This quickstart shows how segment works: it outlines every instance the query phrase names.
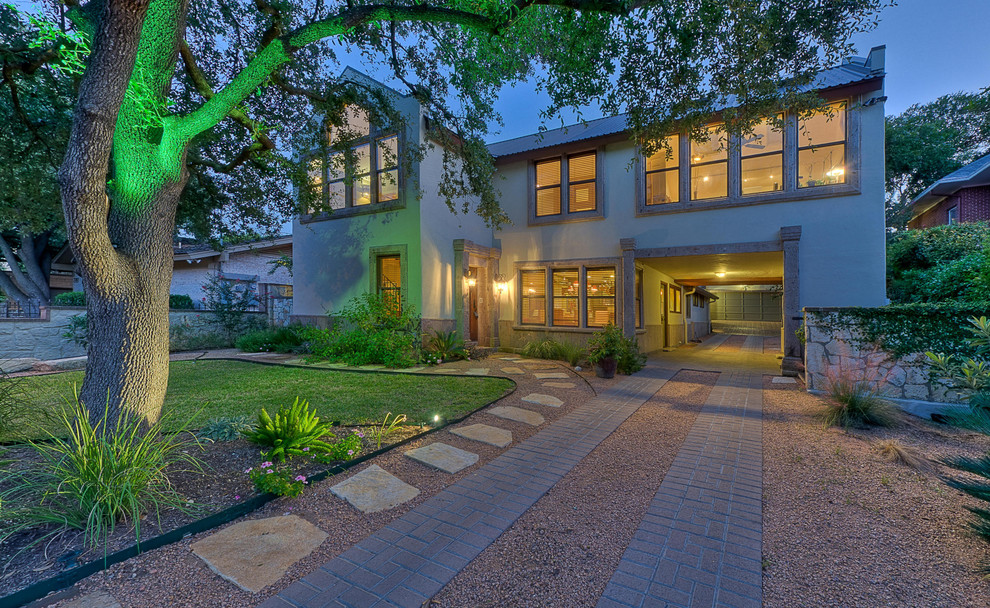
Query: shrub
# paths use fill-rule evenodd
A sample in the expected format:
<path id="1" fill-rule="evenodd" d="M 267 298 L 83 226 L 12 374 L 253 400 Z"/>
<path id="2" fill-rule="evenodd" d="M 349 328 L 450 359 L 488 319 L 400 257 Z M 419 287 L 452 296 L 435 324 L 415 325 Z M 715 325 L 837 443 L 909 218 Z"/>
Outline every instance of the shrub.
<path id="1" fill-rule="evenodd" d="M 979 458 L 959 457 L 944 460 L 943 463 L 957 470 L 965 472 L 978 478 L 979 480 L 951 478 L 947 480 L 948 485 L 984 502 L 990 501 L 990 453 Z M 967 506 L 966 508 L 976 517 L 969 524 L 972 530 L 986 541 L 990 542 L 990 510 L 984 508 Z"/>
<path id="2" fill-rule="evenodd" d="M 892 236 L 887 246 L 887 264 L 888 294 L 893 302 L 935 302 L 953 300 L 963 302 L 984 302 L 990 299 L 990 261 L 986 245 L 990 237 L 990 226 L 985 222 L 942 226 L 899 232 Z"/>
<path id="3" fill-rule="evenodd" d="M 349 460 L 358 456 L 362 450 L 363 444 L 363 433 L 354 430 L 350 435 L 338 441 L 331 443 L 330 449 L 324 455 L 316 454 L 316 458 L 327 462 L 334 461 L 344 461 Z"/>
<path id="4" fill-rule="evenodd" d="M 896 440 L 884 440 L 876 443 L 875 447 L 882 456 L 889 461 L 899 463 L 916 470 L 926 471 L 930 470 L 930 462 L 917 449 L 903 444 Z"/>
<path id="5" fill-rule="evenodd" d="M 235 342 L 237 348 L 246 352 L 271 352 L 286 353 L 295 352 L 302 345 L 303 341 L 299 334 L 292 328 L 275 328 L 250 332 L 239 337 Z"/>
<path id="6" fill-rule="evenodd" d="M 304 475 L 295 475 L 290 468 L 266 460 L 257 467 L 248 468 L 246 472 L 258 490 L 264 493 L 270 493 L 280 496 L 298 497 L 308 482 Z"/>
<path id="7" fill-rule="evenodd" d="M 264 448 L 268 458 L 284 463 L 287 457 L 308 453 L 330 452 L 331 446 L 319 438 L 330 435 L 330 425 L 321 422 L 319 417 L 309 407 L 308 402 L 297 397 L 292 405 L 280 407 L 273 419 L 263 407 L 259 414 L 257 424 L 249 430 L 242 432 L 246 439 Z"/>
<path id="8" fill-rule="evenodd" d="M 85 293 L 74 291 L 55 295 L 52 299 L 52 306 L 67 306 L 80 307 L 86 305 Z"/>
<path id="9" fill-rule="evenodd" d="M 409 367 L 421 361 L 422 342 L 419 317 L 412 306 L 402 302 L 397 305 L 394 301 L 377 294 L 366 294 L 353 300 L 340 311 L 333 328 L 329 330 L 309 330 L 305 334 L 314 357 L 340 361 L 353 365 L 381 364 L 391 367 Z"/>
<path id="10" fill-rule="evenodd" d="M 258 305 L 251 283 L 247 281 L 226 279 L 222 274 L 218 273 L 211 276 L 202 288 L 206 295 L 205 300 L 206 306 L 209 310 L 215 324 L 232 340 L 237 333 L 243 330 L 245 313 L 252 307 Z"/>
<path id="11" fill-rule="evenodd" d="M 885 399 L 874 378 L 856 378 L 847 373 L 833 373 L 826 377 L 825 389 L 828 399 L 822 416 L 825 426 L 882 426 L 887 427 L 894 426 L 898 419 L 893 405 Z"/>
<path id="12" fill-rule="evenodd" d="M 169 297 L 169 306 L 171 309 L 182 310 L 190 310 L 194 309 L 194 304 L 192 299 L 189 295 L 183 294 L 171 294 Z"/>
<path id="13" fill-rule="evenodd" d="M 146 429 L 142 417 L 122 414 L 110 433 L 106 415 L 93 426 L 86 411 L 77 401 L 74 407 L 61 410 L 59 418 L 66 439 L 49 432 L 45 441 L 28 443 L 40 458 L 41 462 L 10 473 L 0 480 L 0 487 L 6 488 L 0 495 L 0 517 L 6 524 L 0 533 L 0 541 L 31 527 L 53 525 L 55 529 L 40 537 L 38 542 L 67 528 L 84 529 L 84 542 L 91 548 L 110 535 L 118 523 L 125 521 L 134 527 L 136 540 L 140 545 L 142 517 L 152 513 L 159 519 L 162 507 L 190 512 L 196 509 L 172 488 L 167 471 L 176 464 L 182 463 L 201 471 L 201 463 L 188 452 L 189 442 L 180 439 L 181 435 L 161 436 L 161 421 Z"/>
<path id="14" fill-rule="evenodd" d="M 21 389 L 21 380 L 11 377 L 0 368 L 0 437 L 7 439 L 16 438 L 20 428 L 19 422 L 26 411 L 23 400 L 24 396 Z"/>
<path id="15" fill-rule="evenodd" d="M 88 318 L 86 314 L 73 315 L 69 317 L 67 325 L 65 326 L 66 330 L 62 335 L 62 337 L 84 348 L 88 346 Z"/>
<path id="16" fill-rule="evenodd" d="M 593 334 L 588 344 L 589 350 L 588 360 L 593 364 L 597 364 L 606 359 L 615 359 L 617 363 L 617 372 L 629 375 L 642 369 L 646 361 L 646 356 L 638 351 L 638 342 L 634 339 L 625 338 L 619 328 L 613 324 L 609 324 L 602 330 Z"/>
<path id="17" fill-rule="evenodd" d="M 427 347 L 431 354 L 436 355 L 442 361 L 450 361 L 468 358 L 469 354 L 464 345 L 464 341 L 458 338 L 456 331 L 445 332 L 435 329 L 431 331 L 427 341 Z"/>
<path id="18" fill-rule="evenodd" d="M 526 344 L 520 351 L 524 356 L 543 359 L 567 361 L 571 366 L 576 366 L 585 355 L 585 351 L 580 346 L 567 342 L 560 342 L 548 337 L 539 340 L 535 340 Z"/>
<path id="19" fill-rule="evenodd" d="M 990 363 L 986 359 L 990 349 L 990 321 L 985 317 L 970 317 L 968 330 L 970 335 L 967 341 L 968 350 L 975 354 L 972 358 L 955 354 L 926 352 L 926 356 L 932 364 L 932 374 L 946 381 L 962 396 L 968 398 L 971 411 L 990 414 Z"/>
<path id="20" fill-rule="evenodd" d="M 244 432 L 254 428 L 249 415 L 240 416 L 212 418 L 197 432 L 197 437 L 214 441 L 221 441 L 226 442 L 233 441 L 240 438 Z"/>

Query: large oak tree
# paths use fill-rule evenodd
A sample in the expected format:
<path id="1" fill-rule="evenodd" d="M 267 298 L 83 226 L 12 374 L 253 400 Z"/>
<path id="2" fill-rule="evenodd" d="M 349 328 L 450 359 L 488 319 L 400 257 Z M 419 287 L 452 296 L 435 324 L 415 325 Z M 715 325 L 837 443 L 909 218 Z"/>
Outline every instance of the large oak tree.
<path id="1" fill-rule="evenodd" d="M 726 103 L 733 108 L 720 114 L 730 130 L 745 130 L 760 118 L 787 109 L 804 111 L 820 103 L 808 90 L 815 73 L 851 52 L 850 37 L 873 26 L 884 0 L 407 0 L 364 2 L 350 0 L 87 0 L 69 15 L 89 46 L 59 184 L 69 238 L 88 296 L 89 360 L 80 397 L 93 414 L 130 408 L 151 420 L 158 418 L 166 388 L 168 369 L 168 296 L 172 259 L 171 244 L 184 189 L 235 191 L 254 176 L 300 176 L 303 172 L 286 148 L 326 146 L 326 126 L 341 123 L 349 104 L 361 105 L 379 122 L 398 120 L 387 95 L 340 79 L 342 50 L 361 56 L 364 70 L 384 76 L 420 101 L 442 129 L 437 132 L 447 159 L 441 190 L 452 210 L 478 213 L 495 226 L 505 218 L 498 207 L 493 162 L 482 143 L 501 88 L 524 80 L 549 94 L 546 119 L 566 108 L 595 107 L 607 114 L 628 111 L 633 136 L 649 150 L 675 123 L 699 133 L 706 116 Z M 254 222 L 267 216 L 254 204 L 230 211 L 237 203 L 229 199 L 222 205 L 201 205 L 186 215 L 202 224 L 235 216 Z"/>

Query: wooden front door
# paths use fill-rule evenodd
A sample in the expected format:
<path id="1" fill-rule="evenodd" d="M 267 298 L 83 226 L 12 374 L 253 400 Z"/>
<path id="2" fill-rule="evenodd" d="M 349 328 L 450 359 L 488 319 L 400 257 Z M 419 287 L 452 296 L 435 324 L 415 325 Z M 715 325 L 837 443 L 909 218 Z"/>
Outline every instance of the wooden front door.
<path id="1" fill-rule="evenodd" d="M 478 341 L 479 337 L 479 315 L 478 292 L 479 286 L 476 282 L 474 285 L 469 286 L 469 307 L 468 311 L 469 319 L 469 339 L 472 341 Z"/>

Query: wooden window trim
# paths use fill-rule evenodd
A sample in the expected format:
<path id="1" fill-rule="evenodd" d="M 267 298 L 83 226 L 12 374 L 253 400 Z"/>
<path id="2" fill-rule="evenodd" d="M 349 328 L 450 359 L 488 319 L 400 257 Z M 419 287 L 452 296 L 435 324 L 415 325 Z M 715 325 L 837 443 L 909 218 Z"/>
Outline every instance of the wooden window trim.
<path id="1" fill-rule="evenodd" d="M 527 180 L 528 204 L 528 225 L 533 226 L 605 219 L 605 187 L 606 173 L 603 169 L 605 158 L 605 145 L 594 148 L 586 148 L 566 151 L 556 155 L 532 160 L 528 163 Z M 595 152 L 596 177 L 595 181 L 595 210 L 571 212 L 569 208 L 569 192 L 571 184 L 569 177 L 569 158 Z M 540 216 L 536 215 L 536 164 L 557 159 L 561 161 L 560 196 L 560 213 Z M 572 184 L 589 183 L 593 180 L 583 180 Z"/>

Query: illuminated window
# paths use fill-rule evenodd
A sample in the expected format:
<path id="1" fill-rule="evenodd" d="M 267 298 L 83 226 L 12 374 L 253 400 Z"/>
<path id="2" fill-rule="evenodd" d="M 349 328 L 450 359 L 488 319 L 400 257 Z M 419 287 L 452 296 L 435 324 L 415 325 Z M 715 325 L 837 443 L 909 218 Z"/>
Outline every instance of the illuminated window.
<path id="1" fill-rule="evenodd" d="M 783 153 L 784 143 L 783 132 L 768 120 L 764 120 L 753 128 L 753 133 L 742 136 L 740 143 L 741 167 L 741 191 L 743 195 L 778 191 L 783 189 Z M 777 120 L 783 120 L 779 115 Z"/>
<path id="2" fill-rule="evenodd" d="M 680 139 L 678 135 L 672 135 L 665 138 L 662 145 L 655 154 L 645 160 L 645 192 L 647 205 L 652 205 L 679 202 L 679 145 Z"/>
<path id="3" fill-rule="evenodd" d="M 535 174 L 534 193 L 536 217 L 564 216 L 585 212 L 593 212 L 598 209 L 597 190 L 597 153 L 593 151 L 563 157 L 534 162 Z"/>
<path id="4" fill-rule="evenodd" d="M 680 313 L 682 309 L 682 305 L 680 295 L 680 289 L 673 285 L 668 285 L 668 299 L 669 307 L 668 309 L 670 313 Z"/>
<path id="5" fill-rule="evenodd" d="M 635 313 L 635 323 L 637 328 L 643 328 L 643 269 L 637 269 L 635 275 Z"/>
<path id="6" fill-rule="evenodd" d="M 546 325 L 546 275 L 544 270 L 522 270 L 520 276 L 521 324 Z"/>
<path id="7" fill-rule="evenodd" d="M 829 104 L 826 111 L 815 113 L 808 117 L 799 120 L 798 137 L 798 187 L 801 188 L 844 183 L 846 164 L 846 107 L 844 102 Z"/>
<path id="8" fill-rule="evenodd" d="M 344 125 L 332 126 L 328 134 L 328 143 L 332 151 L 326 161 L 326 185 L 322 200 L 324 207 L 335 210 L 350 207 L 361 207 L 399 199 L 398 138 L 395 134 L 384 135 L 375 126 L 370 124 L 367 113 L 353 106 L 344 113 Z"/>
<path id="9" fill-rule="evenodd" d="M 607 268 L 589 268 L 586 272 L 587 327 L 602 327 L 606 325 L 615 323 L 615 267 Z"/>
<path id="10" fill-rule="evenodd" d="M 723 126 L 719 124 L 710 126 L 706 130 L 705 140 L 691 142 L 691 200 L 698 200 L 727 197 L 728 191 L 727 166 L 728 168 L 726 138 Z"/>
<path id="11" fill-rule="evenodd" d="M 578 269 L 572 269 L 560 270 L 556 269 L 552 271 L 552 306 L 553 312 L 552 325 L 575 327 L 579 326 L 579 292 Z"/>
<path id="12" fill-rule="evenodd" d="M 377 291 L 383 298 L 390 308 L 396 311 L 401 310 L 401 289 L 402 285 L 401 274 L 401 259 L 399 255 L 383 255 L 377 257 Z"/>

